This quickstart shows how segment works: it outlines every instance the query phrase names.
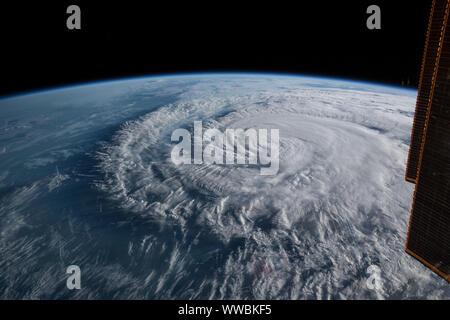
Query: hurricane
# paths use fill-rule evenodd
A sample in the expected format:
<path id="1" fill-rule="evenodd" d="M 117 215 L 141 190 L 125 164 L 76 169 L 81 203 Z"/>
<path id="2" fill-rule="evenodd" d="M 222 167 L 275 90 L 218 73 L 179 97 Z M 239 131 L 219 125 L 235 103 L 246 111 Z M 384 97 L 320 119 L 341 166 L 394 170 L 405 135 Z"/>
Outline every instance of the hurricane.
<path id="1" fill-rule="evenodd" d="M 355 81 L 301 76 L 257 74 L 203 74 L 133 79 L 65 88 L 0 100 L 0 113 L 4 122 L 0 129 L 0 250 L 0 298 L 242 299 L 450 299 L 448 284 L 404 252 L 414 186 L 404 179 L 416 95 L 417 91 Z M 260 175 L 260 164 L 174 163 L 170 156 L 175 144 L 170 137 L 175 130 L 184 129 L 194 134 L 194 124 L 199 120 L 206 129 L 266 129 L 279 131 L 279 169 L 274 175 Z M 67 291 L 65 267 L 79 265 L 82 275 L 82 290 Z M 370 286 L 369 279 L 375 266 L 378 286 Z"/>

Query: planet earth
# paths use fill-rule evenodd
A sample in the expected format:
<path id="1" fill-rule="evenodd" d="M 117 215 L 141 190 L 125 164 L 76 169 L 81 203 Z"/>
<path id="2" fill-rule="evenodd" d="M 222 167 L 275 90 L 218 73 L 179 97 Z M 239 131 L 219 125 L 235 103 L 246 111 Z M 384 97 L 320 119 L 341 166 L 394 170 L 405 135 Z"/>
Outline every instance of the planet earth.
<path id="1" fill-rule="evenodd" d="M 0 298 L 5 299 L 450 299 L 449 284 L 404 251 L 414 186 L 404 180 L 417 90 L 348 80 L 302 76 L 265 74 L 195 74 L 149 77 L 87 84 L 1 98 L 0 108 Z M 170 135 L 178 128 L 192 130 L 194 121 L 202 121 L 204 128 L 266 128 L 279 130 L 279 170 L 275 175 L 264 176 L 252 165 L 174 164 L 169 155 L 174 145 Z M 70 288 L 68 266 L 79 267 L 80 288 Z"/>

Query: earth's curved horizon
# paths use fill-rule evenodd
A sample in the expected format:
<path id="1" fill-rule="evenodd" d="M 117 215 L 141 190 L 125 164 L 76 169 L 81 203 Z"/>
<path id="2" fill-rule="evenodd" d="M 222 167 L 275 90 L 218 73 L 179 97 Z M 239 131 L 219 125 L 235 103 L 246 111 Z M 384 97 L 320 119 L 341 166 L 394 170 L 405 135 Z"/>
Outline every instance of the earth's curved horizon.
<path id="1" fill-rule="evenodd" d="M 53 92 L 60 90 L 73 89 L 95 85 L 99 85 L 117 82 L 123 82 L 128 81 L 160 79 L 182 77 L 199 77 L 210 76 L 214 77 L 221 76 L 252 76 L 256 77 L 261 76 L 272 77 L 305 78 L 320 80 L 326 80 L 330 81 L 363 84 L 371 86 L 410 91 L 417 93 L 417 89 L 414 88 L 380 82 L 375 82 L 367 80 L 355 79 L 349 78 L 329 77 L 321 75 L 291 73 L 261 72 L 195 72 L 189 73 L 164 73 L 155 75 L 133 76 L 122 77 L 88 81 L 84 82 L 77 82 L 70 84 L 65 84 L 53 86 L 48 86 L 43 88 L 17 92 L 0 96 L 0 101 L 7 99 L 18 98 L 30 95 Z"/>
<path id="2" fill-rule="evenodd" d="M 450 299 L 449 284 L 403 251 L 414 186 L 403 181 L 417 91 L 388 85 L 313 76 L 243 73 L 203 73 L 145 77 L 81 84 L 0 98 L 0 299 Z M 274 177 L 259 176 L 251 166 L 175 165 L 170 161 L 171 133 L 178 128 L 192 129 L 193 122 L 200 120 L 209 128 L 276 128 L 280 130 L 280 170 Z M 69 290 L 66 286 L 66 267 L 77 264 L 81 270 L 81 290 Z M 380 269 L 378 284 L 374 289 L 368 282 L 371 266 Z"/>

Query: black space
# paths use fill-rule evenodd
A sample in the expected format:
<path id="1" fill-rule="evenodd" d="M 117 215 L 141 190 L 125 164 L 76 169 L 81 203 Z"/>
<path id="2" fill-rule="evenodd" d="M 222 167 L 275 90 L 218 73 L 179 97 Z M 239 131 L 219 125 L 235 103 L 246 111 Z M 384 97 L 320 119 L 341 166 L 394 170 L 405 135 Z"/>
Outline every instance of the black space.
<path id="1" fill-rule="evenodd" d="M 1 57 L 2 64 L 1 71 L 2 83 L 0 95 L 4 95 L 82 82 L 124 77 L 185 72 L 244 71 L 307 74 L 366 80 L 399 85 L 409 80 L 412 87 L 417 86 L 431 4 L 431 0 L 414 1 L 398 0 L 382 1 L 378 0 L 336 1 L 254 1 L 163 2 L 143 1 L 104 2 L 100 1 L 39 1 L 4 3 L 0 7 Z M 366 26 L 366 8 L 371 4 L 380 5 L 382 14 L 382 30 L 368 30 Z M 68 30 L 66 26 L 66 9 L 72 3 L 81 7 L 82 30 Z"/>

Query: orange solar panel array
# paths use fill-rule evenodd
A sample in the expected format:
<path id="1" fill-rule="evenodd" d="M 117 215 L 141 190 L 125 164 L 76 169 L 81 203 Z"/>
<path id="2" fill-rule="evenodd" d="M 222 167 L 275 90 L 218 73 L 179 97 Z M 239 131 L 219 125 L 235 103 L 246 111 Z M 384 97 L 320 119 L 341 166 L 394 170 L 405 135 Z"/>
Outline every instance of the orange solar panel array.
<path id="1" fill-rule="evenodd" d="M 434 0 L 431 13 L 423 61 L 417 102 L 405 180 L 416 183 L 412 208 L 406 244 L 406 251 L 450 282 L 450 26 L 448 22 L 450 13 L 450 0 Z"/>
<path id="2" fill-rule="evenodd" d="M 445 16 L 446 1 L 433 1 L 428 27 L 427 35 L 424 52 L 419 84 L 417 101 L 412 132 L 411 136 L 411 140 L 406 173 L 406 180 L 410 182 L 416 183 L 419 160 L 424 128 L 430 95 L 432 82 L 438 49 L 440 44 L 441 29 Z"/>

